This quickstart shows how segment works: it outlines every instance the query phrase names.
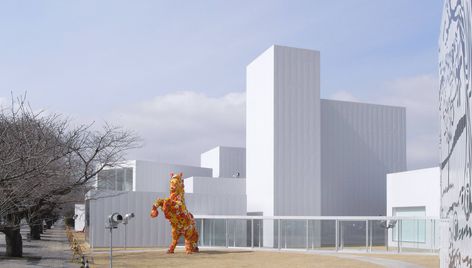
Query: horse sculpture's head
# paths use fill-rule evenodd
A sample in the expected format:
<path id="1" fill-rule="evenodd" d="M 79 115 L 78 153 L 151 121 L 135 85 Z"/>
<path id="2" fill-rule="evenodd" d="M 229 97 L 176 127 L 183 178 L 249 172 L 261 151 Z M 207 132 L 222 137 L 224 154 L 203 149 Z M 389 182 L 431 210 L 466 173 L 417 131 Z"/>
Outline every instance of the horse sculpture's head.
<path id="1" fill-rule="evenodd" d="M 182 173 L 175 174 L 171 173 L 170 186 L 170 194 L 173 195 L 179 195 L 184 194 L 184 183 L 182 177 Z"/>

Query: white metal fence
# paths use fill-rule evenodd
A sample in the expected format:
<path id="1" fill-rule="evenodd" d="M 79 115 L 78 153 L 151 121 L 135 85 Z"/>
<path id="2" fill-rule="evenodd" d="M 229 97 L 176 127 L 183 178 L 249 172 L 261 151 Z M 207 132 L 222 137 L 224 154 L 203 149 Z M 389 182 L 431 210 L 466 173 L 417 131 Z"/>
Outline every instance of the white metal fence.
<path id="1" fill-rule="evenodd" d="M 282 250 L 288 249 L 309 250 L 381 252 L 414 252 L 437 253 L 440 245 L 439 236 L 441 219 L 429 217 L 309 217 L 283 216 L 275 217 L 253 216 L 225 216 L 199 215 L 195 217 L 200 236 L 199 245 L 205 247 L 263 248 L 277 249 Z"/>

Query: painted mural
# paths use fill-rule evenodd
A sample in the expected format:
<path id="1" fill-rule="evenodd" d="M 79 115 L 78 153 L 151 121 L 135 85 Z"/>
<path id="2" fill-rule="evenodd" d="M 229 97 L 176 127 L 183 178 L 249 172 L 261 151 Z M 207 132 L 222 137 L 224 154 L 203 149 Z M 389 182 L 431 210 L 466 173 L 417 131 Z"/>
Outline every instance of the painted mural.
<path id="1" fill-rule="evenodd" d="M 472 82 L 471 64 L 472 50 L 471 0 L 445 0 L 439 40 L 439 70 L 440 92 L 439 90 L 441 129 L 440 137 L 441 177 L 441 217 L 449 219 L 448 248 L 441 251 L 441 263 L 451 267 L 472 267 L 472 221 L 470 217 L 472 205 L 471 195 L 472 159 L 472 122 L 471 118 Z"/>

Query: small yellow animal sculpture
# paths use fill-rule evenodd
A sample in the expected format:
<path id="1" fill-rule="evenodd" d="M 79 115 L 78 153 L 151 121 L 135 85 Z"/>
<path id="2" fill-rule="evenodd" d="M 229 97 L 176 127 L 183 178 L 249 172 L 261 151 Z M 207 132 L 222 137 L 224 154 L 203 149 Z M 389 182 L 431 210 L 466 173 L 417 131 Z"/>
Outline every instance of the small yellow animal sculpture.
<path id="1" fill-rule="evenodd" d="M 185 246 L 187 255 L 199 251 L 197 244 L 199 236 L 193 215 L 188 211 L 185 204 L 184 189 L 184 183 L 182 177 L 182 173 L 176 174 L 171 173 L 170 186 L 170 197 L 163 199 L 158 198 L 154 204 L 153 204 L 151 212 L 151 217 L 154 218 L 158 216 L 158 212 L 157 208 L 160 207 L 166 218 L 170 221 L 172 228 L 172 241 L 167 252 L 168 253 L 173 253 L 179 239 L 183 235 L 185 239 Z"/>

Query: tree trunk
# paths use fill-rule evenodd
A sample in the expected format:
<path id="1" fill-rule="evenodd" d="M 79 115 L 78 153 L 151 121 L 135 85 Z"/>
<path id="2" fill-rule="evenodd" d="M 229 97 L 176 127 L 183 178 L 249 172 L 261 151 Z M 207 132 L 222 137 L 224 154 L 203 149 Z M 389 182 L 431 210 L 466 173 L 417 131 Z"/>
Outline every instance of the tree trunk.
<path id="1" fill-rule="evenodd" d="M 31 223 L 30 226 L 30 236 L 32 240 L 40 240 L 41 238 L 41 230 L 42 232 L 41 224 L 37 223 Z"/>
<path id="2" fill-rule="evenodd" d="M 6 256 L 9 257 L 22 257 L 23 253 L 22 249 L 22 237 L 20 232 L 20 228 L 16 228 L 10 228 L 6 230 L 2 230 L 5 235 L 6 247 Z"/>
<path id="3" fill-rule="evenodd" d="M 54 222 L 53 220 L 46 220 L 46 225 L 47 225 L 46 229 L 51 229 L 52 226 Z"/>

